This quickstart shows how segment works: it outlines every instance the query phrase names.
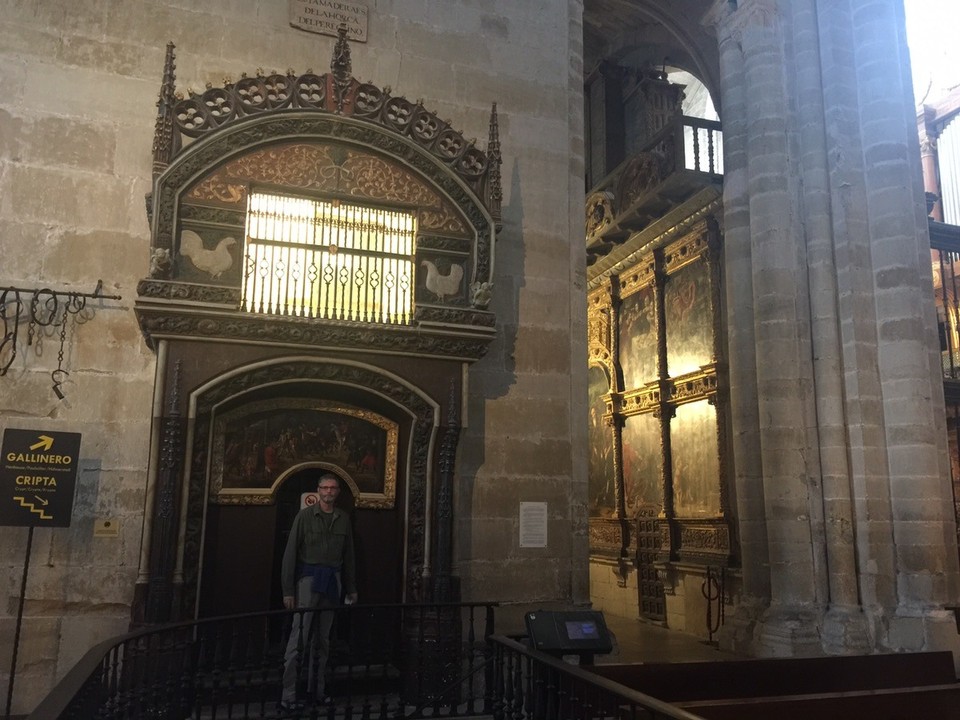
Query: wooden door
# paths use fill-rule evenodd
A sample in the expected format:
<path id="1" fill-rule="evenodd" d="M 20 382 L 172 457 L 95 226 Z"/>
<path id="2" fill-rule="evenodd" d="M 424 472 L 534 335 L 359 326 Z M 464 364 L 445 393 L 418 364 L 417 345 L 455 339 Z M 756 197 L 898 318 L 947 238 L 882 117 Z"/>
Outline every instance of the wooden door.
<path id="1" fill-rule="evenodd" d="M 658 518 L 640 515 L 637 519 L 637 554 L 639 615 L 644 618 L 661 622 L 666 620 L 664 589 L 654 565 L 661 548 L 661 539 Z"/>
<path id="2" fill-rule="evenodd" d="M 199 617 L 206 617 L 262 611 L 272 607 L 271 580 L 274 562 L 273 551 L 277 510 L 272 506 L 256 506 L 208 505 L 203 567 L 200 589 Z"/>

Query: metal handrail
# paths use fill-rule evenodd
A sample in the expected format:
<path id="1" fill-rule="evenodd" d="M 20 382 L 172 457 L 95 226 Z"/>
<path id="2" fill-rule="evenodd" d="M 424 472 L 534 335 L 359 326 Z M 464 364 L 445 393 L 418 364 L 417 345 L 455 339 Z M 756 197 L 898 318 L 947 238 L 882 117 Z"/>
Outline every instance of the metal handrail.
<path id="1" fill-rule="evenodd" d="M 130 718 L 146 716 L 259 718 L 276 717 L 286 632 L 295 616 L 315 609 L 250 613 L 182 622 L 142 629 L 102 642 L 90 649 L 31 713 L 30 720 L 56 720 L 70 718 Z M 489 676 L 485 663 L 490 651 L 487 639 L 493 632 L 495 602 L 356 605 L 333 608 L 336 625 L 346 636 L 338 650 L 335 636 L 327 672 L 345 690 L 337 700 L 342 709 L 370 717 L 416 717 L 424 707 L 443 707 L 447 716 L 484 714 L 491 704 L 486 680 L 474 682 L 478 667 Z M 297 665 L 302 686 L 311 670 L 306 661 Z M 460 679 L 466 684 L 449 699 L 443 697 Z M 312 717 L 328 711 L 316 703 L 307 707 Z"/>
<path id="2" fill-rule="evenodd" d="M 600 720 L 608 718 L 642 718 L 652 720 L 703 720 L 702 717 L 593 673 L 505 636 L 496 635 L 489 638 L 495 649 L 495 680 L 493 716 L 495 720 Z"/>

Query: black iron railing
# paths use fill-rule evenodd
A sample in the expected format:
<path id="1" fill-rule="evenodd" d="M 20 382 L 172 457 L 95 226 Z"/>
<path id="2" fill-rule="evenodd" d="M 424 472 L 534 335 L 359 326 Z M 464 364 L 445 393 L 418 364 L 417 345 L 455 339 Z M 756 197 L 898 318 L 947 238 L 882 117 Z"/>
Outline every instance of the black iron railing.
<path id="1" fill-rule="evenodd" d="M 279 703 L 286 642 L 292 621 L 305 611 L 280 611 L 209 619 L 144 630 L 101 643 L 89 652 L 31 714 L 30 719 L 56 720 L 69 718 L 115 720 L 138 718 L 259 718 L 298 717 L 416 718 L 442 715 L 452 717 L 490 714 L 493 703 L 488 690 L 493 687 L 488 638 L 494 631 L 494 603 L 345 606 L 323 612 L 334 612 L 329 660 L 325 672 L 325 699 L 317 699 L 309 660 L 297 662 L 298 690 L 303 706 L 296 714 L 283 711 Z"/>
<path id="2" fill-rule="evenodd" d="M 503 636 L 495 636 L 491 638 L 494 660 L 493 717 L 497 720 L 703 720 L 698 716 L 602 677 L 557 658 L 532 649 L 520 642 Z"/>

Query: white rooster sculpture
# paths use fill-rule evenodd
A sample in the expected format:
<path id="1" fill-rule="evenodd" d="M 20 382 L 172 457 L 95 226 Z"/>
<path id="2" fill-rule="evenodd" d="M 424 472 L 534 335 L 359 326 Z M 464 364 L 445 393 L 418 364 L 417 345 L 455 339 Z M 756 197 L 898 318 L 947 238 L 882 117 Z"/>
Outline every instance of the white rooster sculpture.
<path id="1" fill-rule="evenodd" d="M 228 249 L 237 243 L 233 237 L 225 237 L 220 240 L 215 249 L 209 250 L 204 248 L 202 239 L 196 232 L 189 230 L 182 230 L 180 240 L 180 254 L 189 258 L 195 267 L 199 270 L 207 273 L 214 279 L 218 279 L 224 272 L 232 267 L 234 261 Z"/>
<path id="2" fill-rule="evenodd" d="M 463 266 L 451 263 L 450 267 L 446 275 L 442 275 L 432 261 L 424 260 L 420 263 L 426 267 L 425 287 L 430 292 L 442 303 L 446 297 L 455 295 L 459 293 L 463 272 Z"/>

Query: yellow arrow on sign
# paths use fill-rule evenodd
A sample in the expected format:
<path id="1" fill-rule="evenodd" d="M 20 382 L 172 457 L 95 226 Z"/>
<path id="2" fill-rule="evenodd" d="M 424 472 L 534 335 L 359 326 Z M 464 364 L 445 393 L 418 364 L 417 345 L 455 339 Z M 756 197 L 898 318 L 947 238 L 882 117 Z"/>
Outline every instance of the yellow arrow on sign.
<path id="1" fill-rule="evenodd" d="M 45 506 L 49 504 L 49 501 L 38 496 L 34 495 L 34 498 Z"/>
<path id="2" fill-rule="evenodd" d="M 53 444 L 54 440 L 53 438 L 45 435 L 40 435 L 39 438 L 40 442 L 34 444 L 30 446 L 30 450 L 35 450 L 41 448 L 48 451 L 50 450 Z"/>

